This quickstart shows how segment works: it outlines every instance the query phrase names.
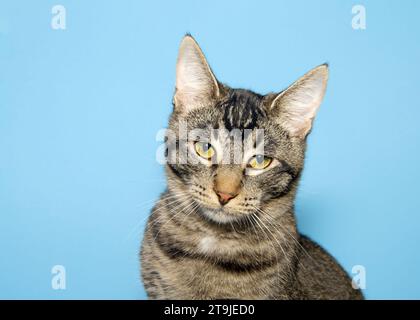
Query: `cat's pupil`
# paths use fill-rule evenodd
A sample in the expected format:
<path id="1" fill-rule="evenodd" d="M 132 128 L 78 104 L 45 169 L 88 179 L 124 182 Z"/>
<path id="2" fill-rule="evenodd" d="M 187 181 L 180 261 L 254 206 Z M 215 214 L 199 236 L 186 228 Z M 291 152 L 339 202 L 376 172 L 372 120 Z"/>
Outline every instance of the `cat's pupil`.
<path id="1" fill-rule="evenodd" d="M 262 155 L 257 155 L 256 158 L 256 160 L 258 164 L 262 164 L 264 161 L 264 156 Z"/>
<path id="2" fill-rule="evenodd" d="M 210 144 L 206 143 L 205 142 L 202 146 L 204 152 L 207 152 L 210 148 Z"/>

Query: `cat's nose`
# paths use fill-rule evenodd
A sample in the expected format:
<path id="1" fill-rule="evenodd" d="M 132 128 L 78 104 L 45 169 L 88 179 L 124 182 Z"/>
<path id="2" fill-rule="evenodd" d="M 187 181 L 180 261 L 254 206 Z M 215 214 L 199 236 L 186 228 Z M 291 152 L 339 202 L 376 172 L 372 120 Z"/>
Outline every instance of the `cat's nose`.
<path id="1" fill-rule="evenodd" d="M 216 195 L 217 194 L 219 201 L 220 204 L 223 205 L 227 204 L 229 201 L 237 196 L 237 194 L 228 193 L 224 192 L 222 192 L 215 190 Z"/>

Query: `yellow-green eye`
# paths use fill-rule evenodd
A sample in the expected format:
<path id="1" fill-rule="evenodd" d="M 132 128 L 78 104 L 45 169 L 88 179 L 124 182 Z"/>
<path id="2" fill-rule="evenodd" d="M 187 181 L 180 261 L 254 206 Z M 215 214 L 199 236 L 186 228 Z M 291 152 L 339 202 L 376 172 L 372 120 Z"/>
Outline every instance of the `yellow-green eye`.
<path id="1" fill-rule="evenodd" d="M 194 145 L 195 150 L 197 154 L 201 157 L 205 159 L 210 159 L 214 156 L 215 152 L 214 148 L 208 143 L 204 142 L 196 142 Z"/>
<path id="2" fill-rule="evenodd" d="M 266 157 L 262 155 L 256 155 L 249 161 L 248 166 L 254 169 L 261 170 L 266 168 L 271 164 L 272 160 L 272 158 Z"/>

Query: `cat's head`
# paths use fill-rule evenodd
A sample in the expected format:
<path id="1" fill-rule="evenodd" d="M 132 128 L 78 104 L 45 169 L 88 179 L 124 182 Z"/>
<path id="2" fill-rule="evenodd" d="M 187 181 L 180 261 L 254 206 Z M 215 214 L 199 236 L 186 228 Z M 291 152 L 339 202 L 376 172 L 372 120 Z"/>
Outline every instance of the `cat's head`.
<path id="1" fill-rule="evenodd" d="M 197 43 L 191 36 L 186 35 L 181 44 L 176 69 L 176 86 L 173 103 L 174 107 L 168 128 L 177 135 L 167 141 L 168 155 L 167 173 L 169 190 L 182 201 L 189 204 L 188 210 L 196 209 L 206 218 L 218 223 L 230 223 L 234 221 L 244 220 L 247 216 L 263 212 L 264 207 L 286 197 L 292 204 L 297 180 L 303 167 L 306 138 L 311 129 L 313 120 L 325 93 L 328 76 L 328 65 L 322 65 L 310 71 L 285 90 L 276 94 L 260 95 L 247 90 L 229 88 L 217 80 Z"/>

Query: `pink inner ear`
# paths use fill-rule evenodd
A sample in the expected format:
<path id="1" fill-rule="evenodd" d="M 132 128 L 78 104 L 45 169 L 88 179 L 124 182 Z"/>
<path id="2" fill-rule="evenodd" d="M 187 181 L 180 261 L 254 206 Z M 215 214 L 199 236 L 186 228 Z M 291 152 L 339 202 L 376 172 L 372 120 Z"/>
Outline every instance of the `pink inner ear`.
<path id="1" fill-rule="evenodd" d="M 191 110 L 206 104 L 208 100 L 218 95 L 219 91 L 217 81 L 212 72 L 199 46 L 191 36 L 186 36 L 183 40 L 180 47 L 176 70 L 176 93 L 174 98 L 176 105 L 181 106 L 187 111 Z"/>
<path id="2" fill-rule="evenodd" d="M 271 105 L 272 112 L 276 112 L 281 125 L 293 135 L 303 138 L 308 134 L 312 126 L 312 122 L 321 103 L 325 93 L 328 77 L 328 69 L 326 65 L 322 65 L 310 71 L 298 80 L 287 89 L 278 95 Z"/>

